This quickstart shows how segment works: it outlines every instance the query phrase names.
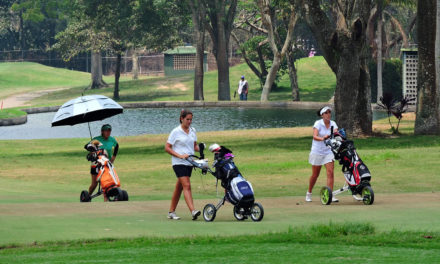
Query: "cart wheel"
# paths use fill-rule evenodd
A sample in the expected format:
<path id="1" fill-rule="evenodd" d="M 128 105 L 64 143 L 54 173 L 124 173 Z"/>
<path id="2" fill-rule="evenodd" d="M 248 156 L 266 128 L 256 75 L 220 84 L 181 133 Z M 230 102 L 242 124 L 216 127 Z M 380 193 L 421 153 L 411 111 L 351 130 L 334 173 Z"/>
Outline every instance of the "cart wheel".
<path id="1" fill-rule="evenodd" d="M 206 204 L 203 210 L 203 217 L 205 221 L 210 222 L 214 220 L 216 216 L 216 211 L 217 211 L 216 207 L 212 204 Z"/>
<path id="2" fill-rule="evenodd" d="M 112 202 L 119 201 L 123 201 L 123 194 L 122 190 L 118 187 L 114 188 L 113 188 L 109 190 L 108 190 L 106 194 L 107 194 L 108 201 Z"/>
<path id="3" fill-rule="evenodd" d="M 373 189 L 369 186 L 365 186 L 364 188 L 363 186 L 362 192 L 363 202 L 365 205 L 369 205 L 373 204 L 374 200 L 374 194 Z"/>
<path id="4" fill-rule="evenodd" d="M 88 192 L 89 191 L 83 190 L 80 195 L 80 202 L 91 202 L 91 198 Z"/>
<path id="5" fill-rule="evenodd" d="M 233 209 L 233 213 L 235 218 L 239 221 L 242 221 L 246 219 L 246 218 L 242 213 L 241 215 L 240 210 L 241 208 L 235 205 Z"/>
<path id="6" fill-rule="evenodd" d="M 332 201 L 332 189 L 326 186 L 324 188 L 323 186 L 320 192 L 321 203 L 324 205 L 330 205 Z"/>
<path id="7" fill-rule="evenodd" d="M 122 201 L 128 201 L 129 199 L 129 198 L 128 194 L 126 190 L 122 190 L 122 197 L 123 197 Z"/>
<path id="8" fill-rule="evenodd" d="M 262 220 L 264 216 L 264 211 L 263 206 L 259 203 L 254 203 L 251 208 L 251 219 L 256 222 L 257 222 Z"/>

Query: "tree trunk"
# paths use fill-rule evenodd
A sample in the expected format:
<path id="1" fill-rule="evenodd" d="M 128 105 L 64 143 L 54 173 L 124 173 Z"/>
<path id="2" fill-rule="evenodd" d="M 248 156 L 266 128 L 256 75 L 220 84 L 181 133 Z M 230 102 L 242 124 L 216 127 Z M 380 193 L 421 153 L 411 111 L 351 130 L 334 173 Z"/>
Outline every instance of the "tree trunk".
<path id="1" fill-rule="evenodd" d="M 233 23 L 236 11 L 237 4 L 237 0 L 224 1 L 220 0 L 212 0 L 210 1 L 203 1 L 206 8 L 209 21 L 209 23 L 206 23 L 206 27 L 211 37 L 213 46 L 213 50 L 216 60 L 218 71 L 218 100 L 230 100 L 229 64 L 228 57 L 228 51 L 229 41 L 233 26 Z"/>
<path id="2" fill-rule="evenodd" d="M 353 46 L 350 40 L 345 40 L 342 49 L 338 65 L 338 70 L 336 73 L 337 83 L 335 92 L 334 103 L 337 127 L 346 128 L 348 132 L 354 136 L 357 136 L 371 133 L 372 121 L 371 98 L 370 78 L 368 70 L 366 51 L 358 51 Z"/>
<path id="3" fill-rule="evenodd" d="M 195 60 L 194 81 L 194 100 L 204 100 L 203 82 L 204 78 L 204 63 L 205 33 L 205 29 L 206 9 L 201 1 L 190 0 L 189 3 L 192 13 L 192 19 L 194 26 L 194 41 L 196 44 L 196 56 Z"/>
<path id="4" fill-rule="evenodd" d="M 225 100 L 230 101 L 230 91 L 229 72 L 228 49 L 228 42 L 226 38 L 223 25 L 222 27 L 220 22 L 220 25 L 218 29 L 218 38 L 219 40 L 217 44 L 217 50 L 215 55 L 218 69 L 218 100 L 220 101 Z"/>
<path id="5" fill-rule="evenodd" d="M 274 58 L 263 88 L 261 96 L 261 101 L 268 101 L 270 92 L 273 84 L 275 80 L 277 72 L 279 69 L 282 61 L 289 48 L 292 43 L 293 31 L 298 17 L 294 9 L 293 5 L 290 5 L 290 13 L 289 20 L 286 24 L 287 29 L 285 39 L 283 40 L 280 39 L 280 35 L 278 31 L 278 27 L 277 15 L 275 10 L 272 6 L 271 1 L 267 0 L 260 0 L 257 1 L 261 14 L 261 19 L 262 23 L 267 30 L 268 40 L 269 45 L 271 48 Z M 280 50 L 279 46 L 283 46 Z"/>
<path id="6" fill-rule="evenodd" d="M 91 57 L 91 82 L 90 89 L 97 89 L 99 88 L 109 86 L 103 81 L 102 76 L 102 58 L 100 52 L 92 52 Z"/>
<path id="7" fill-rule="evenodd" d="M 26 43 L 25 32 L 24 25 L 23 12 L 21 9 L 19 12 L 19 36 L 20 48 L 22 51 L 22 60 L 24 59 L 23 56 L 23 52 L 26 48 Z"/>
<path id="8" fill-rule="evenodd" d="M 436 31 L 436 15 L 437 9 L 436 4 L 437 0 L 419 0 L 417 7 L 417 18 L 418 56 L 417 91 L 418 91 L 415 128 L 415 134 L 440 134 L 439 109 L 439 90 L 436 86 L 436 62 L 435 58 Z"/>
<path id="9" fill-rule="evenodd" d="M 436 83 L 437 91 L 439 95 L 439 99 L 440 97 L 440 0 L 437 0 L 437 6 L 436 33 L 435 52 L 435 56 L 436 76 Z M 439 116 L 440 114 L 440 108 L 439 110 Z M 440 121 L 440 116 L 439 119 Z"/>
<path id="10" fill-rule="evenodd" d="M 354 136 L 365 135 L 371 134 L 372 130 L 371 92 L 370 79 L 367 62 L 370 56 L 368 51 L 367 34 L 367 26 L 371 10 L 371 1 L 346 1 L 347 5 L 340 5 L 338 1 L 332 1 L 332 8 L 333 16 L 329 15 L 327 11 L 321 6 L 319 0 L 310 0 L 302 2 L 306 12 L 307 21 L 318 43 L 329 66 L 336 75 L 337 82 L 334 99 L 334 104 L 337 126 L 346 129 L 348 133 Z M 351 6 L 351 11 L 347 13 L 346 6 Z M 350 13 L 352 11 L 357 14 Z"/>
<path id="11" fill-rule="evenodd" d="M 204 100 L 203 82 L 204 78 L 204 45 L 205 47 L 204 40 L 204 30 L 202 31 L 200 30 L 194 33 L 198 36 L 195 39 L 197 44 L 196 45 L 196 53 L 195 70 L 194 91 L 194 100 Z"/>
<path id="12" fill-rule="evenodd" d="M 269 95 L 271 91 L 272 86 L 276 78 L 276 76 L 281 64 L 281 54 L 277 53 L 279 54 L 274 54 L 274 59 L 273 57 L 272 65 L 267 76 L 266 81 L 264 84 L 261 96 L 261 101 L 268 101 L 269 99 Z"/>
<path id="13" fill-rule="evenodd" d="M 292 101 L 300 101 L 300 96 L 298 83 L 297 78 L 297 71 L 295 65 L 295 59 L 291 49 L 291 47 L 288 52 L 286 57 L 288 66 L 290 83 L 291 88 L 292 92 Z"/>
<path id="14" fill-rule="evenodd" d="M 118 52 L 117 55 L 116 65 L 115 76 L 114 93 L 113 97 L 115 100 L 119 100 L 119 82 L 121 66 L 121 52 Z"/>
<path id="15" fill-rule="evenodd" d="M 136 49 L 133 49 L 132 58 L 132 79 L 134 80 L 138 80 L 139 70 L 138 53 Z"/>
<path id="16" fill-rule="evenodd" d="M 378 13 L 377 34 L 377 97 L 376 102 L 379 103 L 380 101 L 380 96 L 381 98 L 383 94 L 382 75 L 382 68 L 383 64 L 382 55 L 383 50 L 382 49 L 383 44 L 382 41 L 383 19 L 383 12 L 382 1 L 379 1 L 378 6 Z"/>

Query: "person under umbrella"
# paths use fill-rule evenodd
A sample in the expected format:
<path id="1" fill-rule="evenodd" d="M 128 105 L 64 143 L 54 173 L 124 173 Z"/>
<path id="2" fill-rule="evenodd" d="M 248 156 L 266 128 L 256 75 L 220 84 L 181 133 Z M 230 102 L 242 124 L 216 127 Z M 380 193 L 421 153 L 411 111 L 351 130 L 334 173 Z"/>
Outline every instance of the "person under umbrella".
<path id="1" fill-rule="evenodd" d="M 113 164 L 115 160 L 118 153 L 119 147 L 117 140 L 113 137 L 111 135 L 112 128 L 110 124 L 106 124 L 101 127 L 101 135 L 93 138 L 91 141 L 97 140 L 102 144 L 99 148 L 103 149 L 111 162 Z M 91 168 L 91 184 L 89 188 L 89 193 L 92 194 L 95 189 L 97 185 L 98 168 L 96 163 L 92 161 Z M 108 198 L 104 196 L 105 202 Z M 85 147 L 90 143 L 88 142 Z"/>

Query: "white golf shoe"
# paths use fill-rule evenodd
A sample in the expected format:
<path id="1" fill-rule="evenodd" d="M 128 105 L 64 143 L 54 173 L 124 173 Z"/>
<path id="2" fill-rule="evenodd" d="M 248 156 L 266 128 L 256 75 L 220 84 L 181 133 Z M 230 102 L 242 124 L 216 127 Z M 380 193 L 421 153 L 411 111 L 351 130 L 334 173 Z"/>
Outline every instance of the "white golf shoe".
<path id="1" fill-rule="evenodd" d="M 312 193 L 307 192 L 306 195 L 305 201 L 308 202 L 312 202 Z"/>
<path id="2" fill-rule="evenodd" d="M 168 219 L 176 220 L 180 220 L 180 217 L 177 216 L 175 212 L 169 212 L 168 215 Z"/>
<path id="3" fill-rule="evenodd" d="M 192 213 L 192 220 L 197 220 L 198 216 L 200 216 L 201 212 L 197 210 L 193 210 Z"/>

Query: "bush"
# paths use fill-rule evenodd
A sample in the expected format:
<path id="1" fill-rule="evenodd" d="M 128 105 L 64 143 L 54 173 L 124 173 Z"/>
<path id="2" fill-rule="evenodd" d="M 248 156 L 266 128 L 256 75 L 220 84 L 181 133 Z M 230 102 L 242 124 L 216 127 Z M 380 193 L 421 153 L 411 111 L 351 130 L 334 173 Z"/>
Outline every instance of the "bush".
<path id="1" fill-rule="evenodd" d="M 400 59 L 386 59 L 383 68 L 383 80 L 382 78 L 383 86 L 383 93 L 391 93 L 396 100 L 401 100 L 403 96 L 402 83 L 402 63 Z M 377 104 L 377 66 L 376 62 L 372 61 L 369 65 L 370 76 L 371 84 L 371 88 L 372 102 Z"/>

